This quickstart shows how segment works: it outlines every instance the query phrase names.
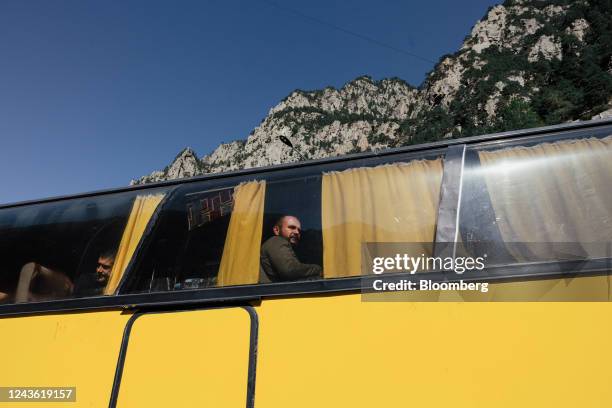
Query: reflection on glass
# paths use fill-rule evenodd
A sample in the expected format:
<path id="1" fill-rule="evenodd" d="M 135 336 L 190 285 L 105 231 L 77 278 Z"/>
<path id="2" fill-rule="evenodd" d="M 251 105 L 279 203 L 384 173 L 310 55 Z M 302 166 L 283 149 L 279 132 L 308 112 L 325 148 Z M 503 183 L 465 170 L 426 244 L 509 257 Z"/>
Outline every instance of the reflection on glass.
<path id="1" fill-rule="evenodd" d="M 152 292 L 203 288 L 218 286 L 218 275 L 233 208 L 236 201 L 242 201 L 233 186 L 207 189 L 201 182 L 180 187 L 168 200 L 158 220 L 151 240 L 144 249 L 143 256 L 139 257 L 135 270 L 126 283 L 126 292 Z"/>
<path id="2" fill-rule="evenodd" d="M 71 297 L 94 296 L 114 293 L 151 217 L 163 198 L 163 194 L 140 194 L 131 192 L 9 208 L 0 211 L 0 251 L 4 261 L 0 275 L 0 302 L 5 303 L 41 301 Z"/>
<path id="3" fill-rule="evenodd" d="M 343 171 L 323 173 L 321 168 L 290 170 L 264 175 L 265 180 L 226 179 L 199 182 L 181 186 L 166 203 L 153 235 L 126 286 L 126 293 L 182 290 L 284 282 L 360 275 L 361 244 L 367 242 L 411 242 L 432 243 L 434 239 L 442 173 L 442 159 L 418 160 L 380 165 L 381 159 L 371 162 L 376 167 L 368 167 L 365 163 L 357 168 L 346 170 L 347 164 L 342 162 Z M 335 164 L 327 168 L 339 168 Z"/>
<path id="4" fill-rule="evenodd" d="M 325 174 L 323 178 L 322 209 L 324 256 L 324 277 L 331 278 L 361 274 L 361 256 L 362 244 L 369 242 L 381 242 L 425 243 L 434 241 L 442 175 L 442 159 L 423 160 L 385 165 L 371 168 L 361 168 Z M 429 255 L 428 248 L 422 248 L 422 253 Z"/>
<path id="5" fill-rule="evenodd" d="M 464 178 L 460 228 L 465 245 L 469 248 L 470 242 L 488 241 L 506 243 L 503 248 L 497 248 L 498 263 L 571 259 L 591 259 L 606 256 L 607 246 L 612 240 L 612 136 L 600 139 L 593 138 L 545 143 L 527 147 L 520 146 L 488 151 L 472 151 L 468 156 Z"/>

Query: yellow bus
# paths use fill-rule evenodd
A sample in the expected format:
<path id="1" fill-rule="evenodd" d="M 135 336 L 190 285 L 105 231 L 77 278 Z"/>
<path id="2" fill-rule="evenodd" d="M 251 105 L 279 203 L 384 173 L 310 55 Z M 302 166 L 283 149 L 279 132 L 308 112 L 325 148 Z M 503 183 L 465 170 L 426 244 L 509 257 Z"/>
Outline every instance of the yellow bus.
<path id="1" fill-rule="evenodd" d="M 612 120 L 599 120 L 460 139 L 311 161 L 0 206 L 0 331 L 1 335 L 0 406 L 36 406 L 103 407 L 336 407 L 340 406 L 431 407 L 612 407 L 612 316 L 610 275 L 612 255 Z M 372 268 L 373 253 L 401 248 L 416 244 L 416 257 L 472 255 L 485 258 L 484 267 L 463 272 L 415 268 L 410 271 L 388 265 L 382 274 Z M 294 220 L 294 231 L 281 244 L 298 265 L 309 265 L 307 275 L 264 275 L 262 245 L 278 236 L 289 216 Z"/>

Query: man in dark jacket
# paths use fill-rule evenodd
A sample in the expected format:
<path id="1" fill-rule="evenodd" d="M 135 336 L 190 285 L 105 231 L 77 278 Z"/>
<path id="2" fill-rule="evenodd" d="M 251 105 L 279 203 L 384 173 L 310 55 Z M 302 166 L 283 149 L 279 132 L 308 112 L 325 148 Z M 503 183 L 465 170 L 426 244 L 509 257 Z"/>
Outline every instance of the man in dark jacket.
<path id="1" fill-rule="evenodd" d="M 315 279 L 321 277 L 321 266 L 313 264 L 305 264 L 300 262 L 295 253 L 293 248 L 299 244 L 301 237 L 301 224 L 298 218 L 289 215 L 285 215 L 278 220 L 273 228 L 274 235 L 263 244 L 261 249 L 260 266 L 260 283 L 266 283 L 284 281 L 290 281 L 310 279 Z"/>

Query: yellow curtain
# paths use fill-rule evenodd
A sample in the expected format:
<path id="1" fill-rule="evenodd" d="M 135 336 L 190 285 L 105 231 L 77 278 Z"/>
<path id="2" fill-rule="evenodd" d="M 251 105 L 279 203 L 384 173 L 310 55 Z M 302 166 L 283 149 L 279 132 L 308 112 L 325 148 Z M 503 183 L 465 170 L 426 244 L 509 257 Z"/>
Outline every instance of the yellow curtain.
<path id="1" fill-rule="evenodd" d="M 434 242 L 442 173 L 442 159 L 417 161 L 367 168 L 361 168 L 324 174 L 322 182 L 322 220 L 324 255 L 324 278 L 361 275 L 362 244 L 368 242 Z"/>
<path id="2" fill-rule="evenodd" d="M 134 253 L 151 218 L 164 196 L 164 194 L 156 194 L 158 195 L 137 196 L 133 204 L 115 259 L 109 280 L 104 290 L 104 295 L 109 295 L 115 292 L 128 265 Z"/>
<path id="3" fill-rule="evenodd" d="M 222 258 L 218 275 L 218 286 L 250 284 L 258 283 L 260 263 L 260 251 L 262 235 L 265 192 L 265 181 L 255 181 L 241 184 L 234 189 L 234 205 L 227 234 Z"/>
<path id="4" fill-rule="evenodd" d="M 528 251 L 522 251 L 520 246 L 508 245 L 510 252 L 518 259 L 542 260 L 557 259 L 562 256 L 565 249 L 551 243 L 570 242 L 586 243 L 579 250 L 585 254 L 593 257 L 605 255 L 605 242 L 612 243 L 612 135 L 603 139 L 593 138 L 540 144 L 532 147 L 519 147 L 479 153 L 483 173 L 502 238 L 506 243 L 534 242 L 539 244 L 528 246 Z"/>

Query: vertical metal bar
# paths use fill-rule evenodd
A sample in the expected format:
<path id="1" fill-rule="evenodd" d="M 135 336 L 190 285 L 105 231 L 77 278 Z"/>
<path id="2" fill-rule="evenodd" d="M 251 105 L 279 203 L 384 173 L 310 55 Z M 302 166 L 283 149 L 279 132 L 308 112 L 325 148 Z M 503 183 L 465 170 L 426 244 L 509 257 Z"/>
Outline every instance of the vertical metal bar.
<path id="1" fill-rule="evenodd" d="M 458 234 L 458 228 L 460 212 L 466 145 L 457 145 L 448 147 L 445 157 L 441 189 L 440 203 L 438 214 L 435 241 L 435 252 L 437 256 L 442 256 L 441 252 L 448 256 L 455 257 Z M 452 243 L 452 252 L 450 249 L 445 243 Z"/>
<path id="2" fill-rule="evenodd" d="M 137 312 L 130 317 L 125 327 L 121 344 L 113 383 L 109 403 L 109 408 L 115 408 L 117 404 L 129 342 L 131 332 L 134 324 L 137 319 L 145 315 L 161 314 L 168 313 L 177 313 L 189 311 L 204 311 L 218 308 L 215 307 L 211 308 L 204 307 L 204 308 L 189 309 L 183 310 L 167 310 L 147 312 Z M 250 333 L 246 399 L 246 408 L 254 408 L 257 356 L 259 322 L 258 315 L 254 307 L 249 305 L 241 307 L 249 314 L 250 320 Z"/>

